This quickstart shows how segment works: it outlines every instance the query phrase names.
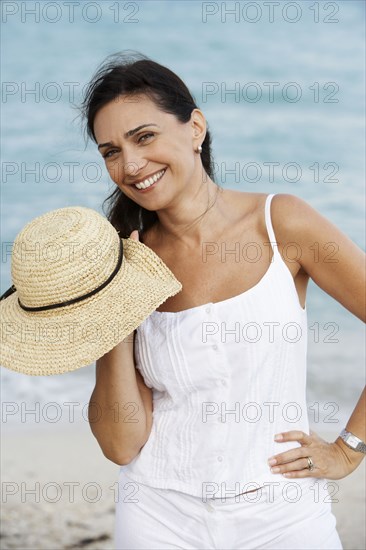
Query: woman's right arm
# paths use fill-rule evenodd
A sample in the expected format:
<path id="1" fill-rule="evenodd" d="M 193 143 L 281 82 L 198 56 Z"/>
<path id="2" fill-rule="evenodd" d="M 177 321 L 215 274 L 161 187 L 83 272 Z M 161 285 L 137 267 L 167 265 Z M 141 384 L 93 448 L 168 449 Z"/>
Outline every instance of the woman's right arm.
<path id="1" fill-rule="evenodd" d="M 90 399 L 88 416 L 91 429 L 106 457 L 113 462 L 119 465 L 128 464 L 139 452 L 146 442 L 151 432 L 153 403 L 152 398 L 152 390 L 146 386 L 140 373 L 135 367 L 133 352 L 134 340 L 134 333 L 132 333 L 96 362 L 96 384 Z"/>

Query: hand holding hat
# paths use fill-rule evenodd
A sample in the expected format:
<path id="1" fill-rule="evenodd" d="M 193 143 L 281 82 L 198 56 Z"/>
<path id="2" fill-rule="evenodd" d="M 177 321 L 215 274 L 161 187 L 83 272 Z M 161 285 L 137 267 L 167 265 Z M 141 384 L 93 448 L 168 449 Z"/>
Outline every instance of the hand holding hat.
<path id="1" fill-rule="evenodd" d="M 138 232 L 133 230 L 129 239 L 121 238 L 108 220 L 90 208 L 76 206 L 58 209 L 39 216 L 27 224 L 16 237 L 12 250 L 11 267 L 13 286 L 0 297 L 1 333 L 1 365 L 12 370 L 30 375 L 51 375 L 72 371 L 88 365 L 109 351 L 133 331 L 165 300 L 181 291 L 182 285 L 159 257 L 148 247 L 139 241 Z"/>
<path id="2" fill-rule="evenodd" d="M 131 238 L 136 241 L 139 241 L 139 234 L 137 230 L 133 230 L 130 236 L 130 238 Z"/>

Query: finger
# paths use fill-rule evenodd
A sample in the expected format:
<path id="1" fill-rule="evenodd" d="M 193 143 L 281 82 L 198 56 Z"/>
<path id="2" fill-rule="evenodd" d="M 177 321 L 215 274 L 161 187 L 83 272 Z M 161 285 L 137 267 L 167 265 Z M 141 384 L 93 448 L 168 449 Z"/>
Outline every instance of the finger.
<path id="1" fill-rule="evenodd" d="M 297 478 L 316 477 L 324 477 L 315 471 L 316 470 L 310 471 L 307 467 L 306 469 L 302 469 L 297 471 L 285 472 L 281 475 L 286 478 Z"/>
<path id="2" fill-rule="evenodd" d="M 283 453 L 278 454 L 273 456 L 268 459 L 268 462 L 270 466 L 276 465 L 283 464 L 308 456 L 308 450 L 304 447 L 297 447 L 299 448 L 292 449 Z"/>
<path id="3" fill-rule="evenodd" d="M 139 241 L 139 235 L 138 230 L 133 230 L 131 234 L 130 233 L 130 238 L 136 241 Z"/>
<path id="4" fill-rule="evenodd" d="M 273 473 L 277 473 L 281 474 L 290 472 L 299 471 L 306 469 L 308 472 L 308 463 L 307 458 L 301 458 L 290 462 L 289 462 L 285 464 L 280 464 L 271 468 L 271 472 Z"/>
<path id="5" fill-rule="evenodd" d="M 311 436 L 302 431 L 293 430 L 295 431 L 282 432 L 279 434 L 275 435 L 275 440 L 279 442 L 292 441 L 297 441 L 302 445 L 307 445 L 311 444 L 312 440 Z M 276 437 L 279 436 L 283 436 L 279 438 Z"/>

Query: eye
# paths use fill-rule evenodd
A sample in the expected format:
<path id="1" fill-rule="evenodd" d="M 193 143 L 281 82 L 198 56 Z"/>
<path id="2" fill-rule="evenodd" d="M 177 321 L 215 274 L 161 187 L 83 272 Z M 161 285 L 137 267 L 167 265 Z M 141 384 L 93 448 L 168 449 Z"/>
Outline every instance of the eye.
<path id="1" fill-rule="evenodd" d="M 116 149 L 112 149 L 108 151 L 103 155 L 104 160 L 105 159 L 106 159 L 110 158 L 113 154 L 117 152 L 117 150 Z"/>
<path id="2" fill-rule="evenodd" d="M 146 139 L 150 138 L 148 137 L 154 136 L 154 133 L 151 132 L 147 133 L 146 133 L 142 135 L 138 138 L 138 139 L 139 144 L 142 140 L 142 142 L 146 141 Z"/>

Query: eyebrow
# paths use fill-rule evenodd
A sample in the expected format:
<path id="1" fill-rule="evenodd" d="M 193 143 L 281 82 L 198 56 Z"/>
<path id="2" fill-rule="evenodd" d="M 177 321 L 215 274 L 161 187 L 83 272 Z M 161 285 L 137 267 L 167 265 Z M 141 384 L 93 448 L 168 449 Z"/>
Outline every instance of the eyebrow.
<path id="1" fill-rule="evenodd" d="M 137 132 L 142 129 L 146 127 L 153 126 L 160 127 L 156 124 L 152 123 L 148 123 L 139 126 L 125 133 L 124 136 L 126 139 L 132 136 Z M 104 147 L 111 146 L 114 144 L 111 142 L 105 142 L 107 143 L 98 144 L 98 150 Z"/>

